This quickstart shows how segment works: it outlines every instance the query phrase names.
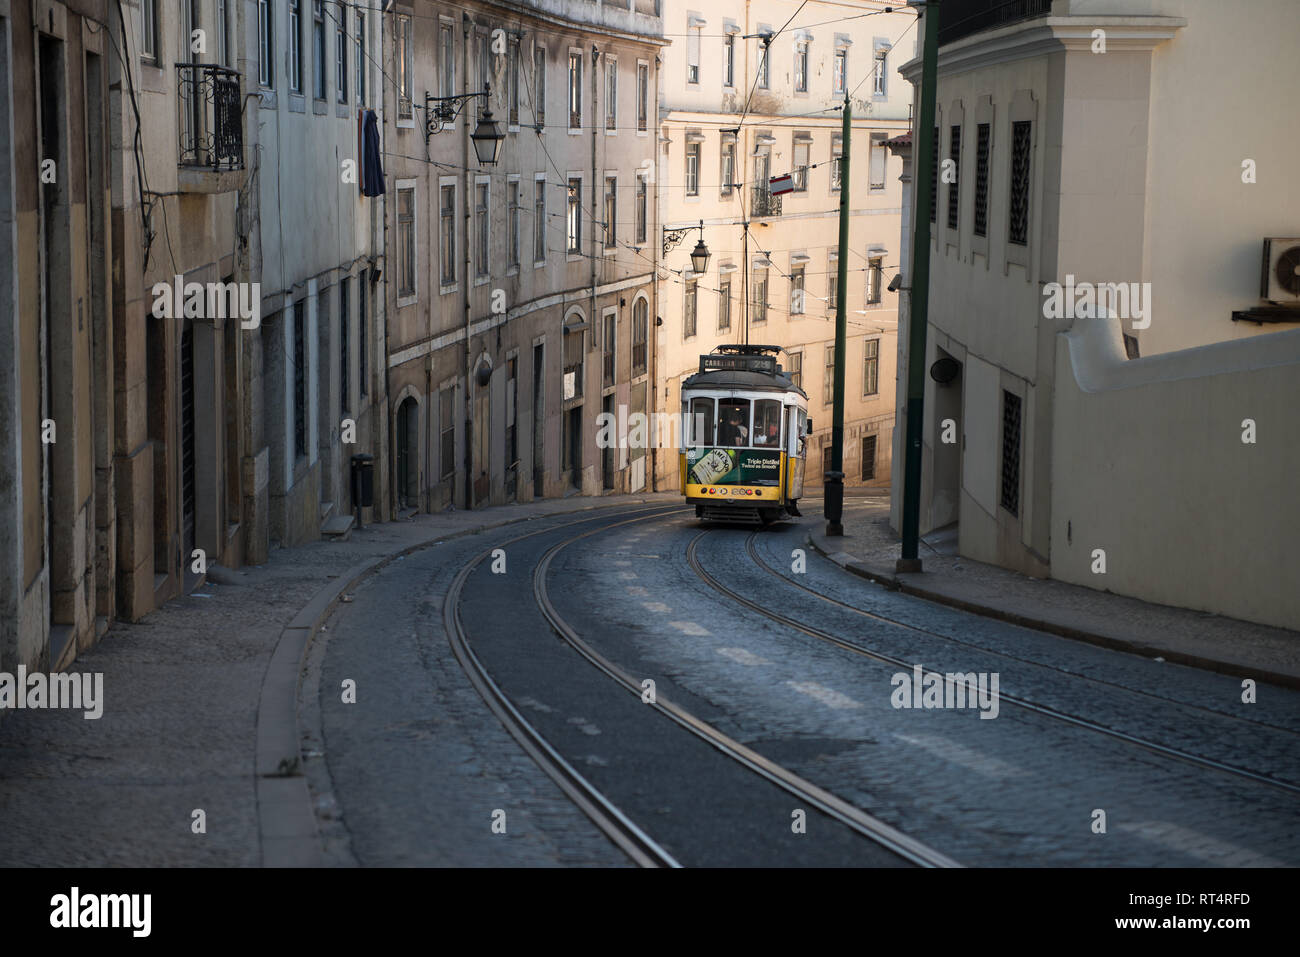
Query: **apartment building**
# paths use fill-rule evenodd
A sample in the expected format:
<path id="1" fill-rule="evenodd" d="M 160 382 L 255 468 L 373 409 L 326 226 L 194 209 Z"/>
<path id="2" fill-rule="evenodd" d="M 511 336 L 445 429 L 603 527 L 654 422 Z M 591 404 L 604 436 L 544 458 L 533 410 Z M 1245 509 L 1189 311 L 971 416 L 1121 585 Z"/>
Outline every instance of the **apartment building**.
<path id="1" fill-rule="evenodd" d="M 941 172 L 914 186 L 932 195 L 921 530 L 957 523 L 961 555 L 1143 599 L 1296 628 L 1300 623 L 1300 564 L 1288 531 L 1300 526 L 1300 505 L 1289 491 L 1300 463 L 1300 421 L 1293 414 L 1300 357 L 1300 291 L 1291 264 L 1300 257 L 1300 193 L 1293 184 L 1300 128 L 1282 121 L 1300 73 L 1294 50 L 1295 4 L 1279 0 L 1252 2 L 1249 13 L 1211 0 L 949 0 L 940 6 L 936 130 Z M 1204 135 L 1202 118 L 1233 115 L 1231 135 Z M 1249 50 L 1206 69 L 1208 51 Z M 920 84 L 921 60 L 900 64 L 905 79 Z M 906 370 L 906 324 L 897 361 Z M 897 384 L 901 409 L 906 375 Z"/>
<path id="2" fill-rule="evenodd" d="M 847 338 L 844 466 L 847 484 L 889 485 L 897 302 L 890 280 L 900 271 L 901 164 L 884 143 L 909 129 L 910 91 L 894 72 L 915 44 L 915 14 L 882 4 L 815 1 L 801 6 L 772 0 L 728 0 L 703 7 L 688 0 L 667 0 L 663 9 L 666 35 L 673 43 L 664 53 L 657 183 L 665 233 L 661 291 L 663 324 L 658 328 L 659 409 L 676 410 L 681 379 L 698 369 L 698 357 L 722 343 L 746 342 L 778 344 L 786 351 L 780 361 L 807 393 L 814 430 L 809 451 L 812 461 L 829 469 L 842 156 L 842 107 L 847 94 L 852 107 L 849 184 L 850 227 L 846 285 Z M 701 233 L 712 256 L 706 273 L 693 273 L 688 255 Z M 661 487 L 675 487 L 678 470 L 669 454 L 655 468 Z M 772 192 L 770 179 L 790 175 L 792 192 Z"/>
<path id="3" fill-rule="evenodd" d="M 655 285 L 657 218 L 653 200 L 654 117 L 661 25 L 653 0 L 600 4 L 539 0 L 517 4 L 399 2 L 386 14 L 384 62 L 387 261 L 386 288 L 391 505 L 395 512 L 478 506 L 564 494 L 635 490 L 647 485 L 644 457 L 630 449 L 598 447 L 597 417 L 604 411 L 648 408 L 652 377 L 650 323 L 658 311 Z M 483 122 L 502 136 L 494 162 L 480 162 L 472 138 Z"/>
<path id="4" fill-rule="evenodd" d="M 245 4 L 251 25 L 248 75 L 250 128 L 256 131 L 254 188 L 260 212 L 249 224 L 258 253 L 262 322 L 248 356 L 258 412 L 250 417 L 249 447 L 259 450 L 253 468 L 260 502 L 265 499 L 268 540 L 286 547 L 327 535 L 345 535 L 354 522 L 352 458 L 362 454 L 374 457 L 375 520 L 386 519 L 388 423 L 384 369 L 384 209 L 388 195 L 373 189 L 383 178 L 379 133 L 383 128 L 384 73 L 380 58 L 385 19 L 376 4 L 318 0 L 258 0 Z"/>

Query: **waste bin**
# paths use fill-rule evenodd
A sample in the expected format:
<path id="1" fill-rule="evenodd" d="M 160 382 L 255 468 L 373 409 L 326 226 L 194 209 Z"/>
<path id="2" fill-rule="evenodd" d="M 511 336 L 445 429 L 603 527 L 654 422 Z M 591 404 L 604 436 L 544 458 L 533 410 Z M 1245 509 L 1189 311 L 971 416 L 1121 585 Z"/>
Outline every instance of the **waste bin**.
<path id="1" fill-rule="evenodd" d="M 374 458 L 371 454 L 362 453 L 351 456 L 351 486 L 353 503 L 356 510 L 358 527 L 362 527 L 361 514 L 361 507 L 373 507 L 373 478 Z"/>

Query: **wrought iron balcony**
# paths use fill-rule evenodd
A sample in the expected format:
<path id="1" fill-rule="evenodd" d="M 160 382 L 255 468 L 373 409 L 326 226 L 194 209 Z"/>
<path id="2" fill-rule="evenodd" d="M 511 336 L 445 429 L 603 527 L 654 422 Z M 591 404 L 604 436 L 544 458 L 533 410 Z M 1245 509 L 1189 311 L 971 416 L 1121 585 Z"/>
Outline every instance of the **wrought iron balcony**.
<path id="1" fill-rule="evenodd" d="M 958 40 L 975 33 L 1050 14 L 1053 0 L 944 0 L 939 9 L 939 42 L 941 46 Z"/>
<path id="2" fill-rule="evenodd" d="M 753 187 L 752 190 L 750 214 L 755 217 L 779 216 L 782 212 L 782 196 L 773 194 L 766 188 Z"/>
<path id="3" fill-rule="evenodd" d="M 218 172 L 244 170 L 241 81 L 239 71 L 212 64 L 178 63 L 179 143 L 179 166 Z"/>

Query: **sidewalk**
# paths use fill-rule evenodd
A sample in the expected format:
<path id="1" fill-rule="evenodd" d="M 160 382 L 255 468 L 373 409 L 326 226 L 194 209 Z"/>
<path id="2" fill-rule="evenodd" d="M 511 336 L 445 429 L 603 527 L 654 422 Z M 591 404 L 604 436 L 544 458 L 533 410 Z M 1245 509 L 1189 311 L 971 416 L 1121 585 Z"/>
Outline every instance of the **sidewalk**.
<path id="1" fill-rule="evenodd" d="M 843 520 L 844 537 L 827 538 L 820 503 L 809 499 L 803 513 L 816 519 L 808 540 L 817 551 L 853 573 L 903 592 L 1004 621 L 1127 652 L 1292 687 L 1300 687 L 1300 633 L 1198 611 L 1153 604 L 1137 599 L 1048 579 L 1039 579 L 958 556 L 955 530 L 941 530 L 921 539 L 922 573 L 895 573 L 895 560 L 901 556 L 901 541 L 889 527 L 889 492 L 882 494 L 846 495 Z"/>
<path id="2" fill-rule="evenodd" d="M 79 657 L 70 672 L 103 672 L 103 716 L 91 721 L 75 710 L 12 710 L 0 720 L 0 866 L 266 866 L 319 863 L 319 844 L 305 778 L 298 767 L 297 683 L 304 653 L 335 601 L 363 574 L 422 545 L 524 519 L 645 502 L 680 503 L 675 492 L 559 499 L 479 510 L 420 514 L 410 520 L 367 525 L 344 542 L 322 541 L 272 552 L 268 564 L 239 570 L 211 569 L 205 586 L 156 610 L 139 623 L 115 623 L 95 648 Z M 204 811 L 205 832 L 194 833 L 195 811 Z"/>

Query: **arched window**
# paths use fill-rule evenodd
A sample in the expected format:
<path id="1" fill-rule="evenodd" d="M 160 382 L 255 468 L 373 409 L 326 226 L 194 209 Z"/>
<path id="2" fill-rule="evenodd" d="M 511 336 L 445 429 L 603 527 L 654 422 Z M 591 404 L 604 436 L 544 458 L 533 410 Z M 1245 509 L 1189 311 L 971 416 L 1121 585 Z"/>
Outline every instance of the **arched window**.
<path id="1" fill-rule="evenodd" d="M 632 361 L 632 377 L 646 374 L 647 370 L 648 307 L 648 301 L 644 298 L 639 298 L 634 302 L 633 313 Z"/>

